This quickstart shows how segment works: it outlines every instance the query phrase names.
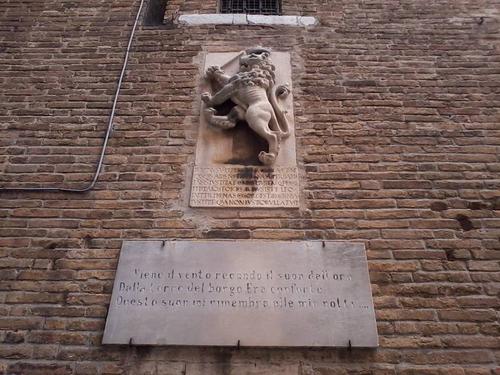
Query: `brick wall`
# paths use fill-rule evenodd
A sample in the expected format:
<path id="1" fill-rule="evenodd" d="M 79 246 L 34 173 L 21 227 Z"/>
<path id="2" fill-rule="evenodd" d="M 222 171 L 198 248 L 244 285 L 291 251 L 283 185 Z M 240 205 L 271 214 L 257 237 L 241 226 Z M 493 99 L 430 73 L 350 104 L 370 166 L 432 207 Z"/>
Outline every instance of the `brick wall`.
<path id="1" fill-rule="evenodd" d="M 499 374 L 500 198 L 500 75 L 499 0 L 425 0 L 315 1 L 284 1 L 285 14 L 317 15 L 322 25 L 309 29 L 300 28 L 229 26 L 183 27 L 172 25 L 139 28 L 117 110 L 116 124 L 97 188 L 85 194 L 21 192 L 0 192 L 0 373 L 17 374 L 281 375 L 371 375 L 487 375 Z M 336 239 L 366 243 L 381 344 L 379 350 L 313 349 L 255 349 L 106 347 L 100 345 L 121 240 L 143 238 Z M 84 186 L 91 180 L 100 149 L 127 40 L 139 1 L 127 0 L 3 0 L 0 14 L 0 180 L 1 186 Z M 257 44 L 292 53 L 298 158 L 302 172 L 303 207 L 299 210 L 188 209 L 187 187 L 197 135 L 201 56 L 206 51 L 238 51 Z M 172 1 L 166 10 L 184 12 L 213 12 L 216 2 Z"/>

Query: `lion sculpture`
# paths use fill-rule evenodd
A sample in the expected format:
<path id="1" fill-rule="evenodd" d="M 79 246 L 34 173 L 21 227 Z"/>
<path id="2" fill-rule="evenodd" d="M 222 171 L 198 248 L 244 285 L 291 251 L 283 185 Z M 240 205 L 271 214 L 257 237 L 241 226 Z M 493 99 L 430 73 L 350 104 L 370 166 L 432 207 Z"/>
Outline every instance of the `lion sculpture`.
<path id="1" fill-rule="evenodd" d="M 210 125 L 223 129 L 229 129 L 235 127 L 237 122 L 243 120 L 247 122 L 250 128 L 268 142 L 268 152 L 261 151 L 258 156 L 261 163 L 265 165 L 273 165 L 278 155 L 281 141 L 290 135 L 290 127 L 284 112 L 278 102 L 278 98 L 285 99 L 290 91 L 287 84 L 275 87 L 275 68 L 270 59 L 270 50 L 262 48 L 254 48 L 247 50 L 239 56 L 239 73 L 229 77 L 219 66 L 212 66 L 207 69 L 206 76 L 215 92 L 213 96 L 208 93 L 203 93 L 201 97 L 205 104 L 204 115 Z M 230 99 L 235 105 L 226 116 L 217 115 L 215 107 L 224 103 Z"/>

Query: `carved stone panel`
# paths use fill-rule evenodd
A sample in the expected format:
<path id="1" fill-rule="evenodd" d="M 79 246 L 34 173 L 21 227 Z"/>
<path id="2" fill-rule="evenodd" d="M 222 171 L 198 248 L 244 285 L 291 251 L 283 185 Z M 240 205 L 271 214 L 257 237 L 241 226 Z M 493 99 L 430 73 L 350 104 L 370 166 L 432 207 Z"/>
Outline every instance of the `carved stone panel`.
<path id="1" fill-rule="evenodd" d="M 103 344 L 172 345 L 258 346 L 302 346 L 373 347 L 379 345 L 364 245 L 344 242 L 316 241 L 220 241 L 125 241 L 121 252 L 103 339 Z"/>
<path id="2" fill-rule="evenodd" d="M 237 53 L 209 53 L 206 57 L 204 67 L 205 75 L 202 85 L 202 102 L 199 133 L 191 188 L 190 207 L 242 207 L 295 208 L 299 206 L 299 181 L 296 160 L 290 55 L 283 52 L 273 52 L 263 48 L 253 48 Z"/>

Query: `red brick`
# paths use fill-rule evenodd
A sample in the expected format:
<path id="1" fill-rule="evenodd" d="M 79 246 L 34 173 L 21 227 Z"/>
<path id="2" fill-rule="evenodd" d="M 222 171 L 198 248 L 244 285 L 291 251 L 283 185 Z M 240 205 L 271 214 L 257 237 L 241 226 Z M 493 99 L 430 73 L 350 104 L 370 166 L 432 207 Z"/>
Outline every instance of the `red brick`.
<path id="1" fill-rule="evenodd" d="M 215 13 L 218 1 L 168 0 L 165 26 L 138 26 L 101 175 L 94 190 L 81 194 L 49 192 L 0 192 L 0 341 L 0 374 L 142 374 L 169 375 L 203 371 L 268 375 L 291 369 L 294 375 L 498 375 L 497 322 L 499 283 L 499 172 L 498 91 L 497 20 L 491 2 L 466 0 L 410 3 L 376 0 L 366 2 L 282 1 L 284 14 L 318 16 L 319 26 L 303 28 L 220 25 L 185 27 L 172 22 L 181 13 Z M 146 348 L 103 346 L 100 342 L 121 245 L 124 239 L 156 239 L 207 238 L 290 240 L 317 239 L 344 240 L 366 244 L 381 344 L 378 350 L 279 349 Z M 4 2 L 0 18 L 0 186 L 84 186 L 91 181 L 96 166 L 137 1 L 74 0 L 70 2 L 25 0 Z M 186 204 L 199 124 L 200 63 L 207 51 L 239 51 L 255 43 L 291 53 L 295 130 L 302 199 L 300 209 L 192 209 Z"/>

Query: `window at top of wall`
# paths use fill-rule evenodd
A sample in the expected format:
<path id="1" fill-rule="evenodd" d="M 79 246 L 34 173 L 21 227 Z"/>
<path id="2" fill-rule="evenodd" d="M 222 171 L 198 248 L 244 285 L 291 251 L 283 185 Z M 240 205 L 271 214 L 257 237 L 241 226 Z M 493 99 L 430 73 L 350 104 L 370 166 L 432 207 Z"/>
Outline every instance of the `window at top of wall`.
<path id="1" fill-rule="evenodd" d="M 281 0 L 220 0 L 220 13 L 240 13 L 251 14 L 274 15 L 281 15 Z"/>

